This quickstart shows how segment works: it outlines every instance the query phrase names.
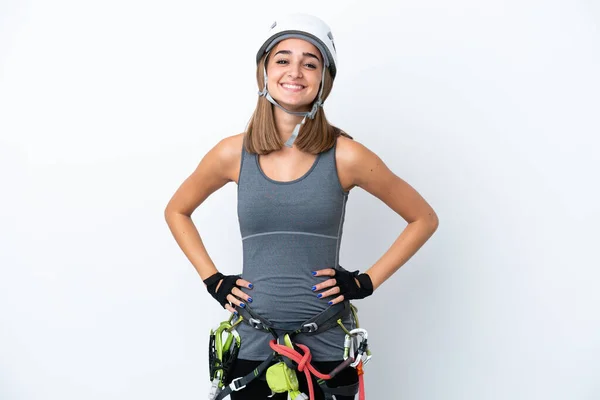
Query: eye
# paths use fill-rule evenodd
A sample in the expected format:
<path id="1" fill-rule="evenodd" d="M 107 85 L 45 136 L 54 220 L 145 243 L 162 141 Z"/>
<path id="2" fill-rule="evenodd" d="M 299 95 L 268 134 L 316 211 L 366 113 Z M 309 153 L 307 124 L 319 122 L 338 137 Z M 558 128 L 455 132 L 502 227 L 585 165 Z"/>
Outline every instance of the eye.
<path id="1" fill-rule="evenodd" d="M 310 63 L 306 64 L 307 67 L 311 69 L 316 69 L 317 67 L 317 65 Z"/>
<path id="2" fill-rule="evenodd" d="M 280 60 L 276 60 L 275 63 L 278 64 L 286 64 L 288 61 L 285 59 L 278 59 Z"/>

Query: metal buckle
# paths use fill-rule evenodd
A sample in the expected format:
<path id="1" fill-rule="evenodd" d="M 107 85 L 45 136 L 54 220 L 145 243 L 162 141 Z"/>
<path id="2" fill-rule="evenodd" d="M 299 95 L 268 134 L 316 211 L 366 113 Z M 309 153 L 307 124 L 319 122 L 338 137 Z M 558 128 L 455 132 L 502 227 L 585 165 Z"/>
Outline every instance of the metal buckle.
<path id="1" fill-rule="evenodd" d="M 263 325 L 261 321 L 257 319 L 253 318 L 249 318 L 248 322 L 250 323 L 253 328 L 261 330 L 263 329 Z"/>
<path id="2" fill-rule="evenodd" d="M 244 377 L 239 377 L 233 380 L 232 381 L 229 386 L 230 387 L 232 391 L 238 391 L 246 387 L 246 385 L 244 385 L 240 387 L 238 387 L 236 382 L 241 380 Z"/>
<path id="3" fill-rule="evenodd" d="M 305 332 L 309 333 L 316 332 L 318 329 L 318 325 L 314 322 L 313 322 L 303 325 L 303 329 L 304 328 L 309 330 Z"/>

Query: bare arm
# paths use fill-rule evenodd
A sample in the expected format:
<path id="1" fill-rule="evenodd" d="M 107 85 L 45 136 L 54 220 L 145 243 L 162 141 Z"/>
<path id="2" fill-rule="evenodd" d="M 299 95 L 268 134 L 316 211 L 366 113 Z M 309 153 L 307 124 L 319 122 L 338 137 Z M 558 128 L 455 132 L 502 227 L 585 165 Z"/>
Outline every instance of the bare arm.
<path id="1" fill-rule="evenodd" d="M 404 219 L 408 224 L 388 250 L 383 254 L 379 260 L 366 271 L 372 281 L 374 291 L 412 257 L 434 233 L 438 226 L 438 217 L 432 208 L 414 188 L 393 173 L 378 156 L 361 144 L 353 140 L 339 137 L 336 158 L 340 180 L 343 186 L 349 190 L 356 186 L 360 187 L 381 200 Z M 323 298 L 329 298 L 341 292 L 336 285 L 336 280 L 333 278 L 316 285 L 316 290 L 329 289 L 322 293 Z M 335 276 L 336 271 L 330 268 L 317 271 L 317 276 Z M 338 303 L 344 300 L 343 294 L 332 299 L 333 304 Z M 361 286 L 357 279 L 356 284 Z"/>
<path id="2" fill-rule="evenodd" d="M 381 200 L 404 219 L 408 224 L 391 246 L 381 257 L 377 262 L 365 272 L 370 275 L 375 290 L 378 287 L 413 256 L 436 231 L 439 223 L 438 218 L 434 210 L 414 188 L 393 173 L 378 156 L 358 142 L 344 141 L 352 151 L 345 151 L 345 163 L 353 180 L 353 184 L 360 187 Z"/>
<path id="3" fill-rule="evenodd" d="M 222 140 L 205 155 L 195 170 L 180 186 L 170 200 L 164 212 L 166 221 L 177 243 L 203 280 L 214 274 L 217 270 L 204 245 L 198 231 L 191 218 L 192 213 L 213 193 L 229 182 L 236 181 L 239 167 L 242 138 L 240 134 Z"/>

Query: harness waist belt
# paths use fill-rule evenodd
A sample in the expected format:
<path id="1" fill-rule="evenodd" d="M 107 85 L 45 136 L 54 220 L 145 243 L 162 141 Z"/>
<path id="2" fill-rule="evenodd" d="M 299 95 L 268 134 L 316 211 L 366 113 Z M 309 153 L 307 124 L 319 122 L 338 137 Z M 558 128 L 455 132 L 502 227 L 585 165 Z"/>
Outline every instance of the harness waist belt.
<path id="1" fill-rule="evenodd" d="M 271 333 L 276 339 L 282 334 L 288 333 L 292 336 L 299 334 L 313 335 L 330 329 L 338 325 L 337 320 L 341 318 L 343 319 L 351 313 L 350 301 L 345 301 L 331 306 L 315 316 L 306 321 L 299 326 L 296 324 L 279 324 L 275 325 L 268 320 L 260 316 L 248 306 L 239 309 L 239 313 L 243 317 L 243 321 L 256 329 L 265 331 Z"/>

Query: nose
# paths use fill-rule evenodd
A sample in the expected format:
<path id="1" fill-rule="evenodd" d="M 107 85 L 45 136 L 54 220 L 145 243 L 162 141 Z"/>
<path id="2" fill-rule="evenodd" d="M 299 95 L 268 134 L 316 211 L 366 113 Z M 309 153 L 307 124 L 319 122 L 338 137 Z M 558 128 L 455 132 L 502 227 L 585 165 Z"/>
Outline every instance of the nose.
<path id="1" fill-rule="evenodd" d="M 289 66 L 288 75 L 291 78 L 300 78 L 302 77 L 301 64 L 300 62 L 290 62 Z"/>

